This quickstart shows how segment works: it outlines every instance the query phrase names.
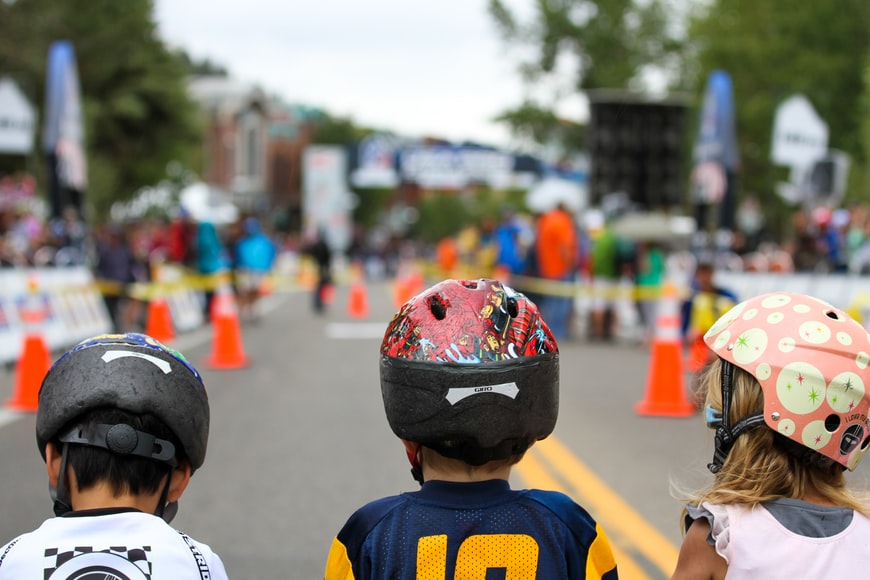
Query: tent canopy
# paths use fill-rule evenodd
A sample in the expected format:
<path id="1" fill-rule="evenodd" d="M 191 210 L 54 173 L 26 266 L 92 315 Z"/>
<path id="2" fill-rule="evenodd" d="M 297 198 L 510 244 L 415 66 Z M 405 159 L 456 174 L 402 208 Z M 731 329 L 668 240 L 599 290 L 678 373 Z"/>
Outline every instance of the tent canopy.
<path id="1" fill-rule="evenodd" d="M 236 222 L 239 218 L 240 213 L 238 207 L 232 203 L 230 194 L 221 189 L 203 182 L 196 182 L 183 189 L 180 194 L 180 205 L 196 222 L 208 222 L 218 225 L 228 224 Z"/>
<path id="2" fill-rule="evenodd" d="M 587 194 L 586 187 L 582 184 L 569 180 L 556 177 L 546 177 L 529 189 L 526 195 L 526 205 L 530 211 L 542 213 L 557 207 L 560 203 L 565 205 L 567 209 L 575 213 L 585 208 L 587 204 Z"/>

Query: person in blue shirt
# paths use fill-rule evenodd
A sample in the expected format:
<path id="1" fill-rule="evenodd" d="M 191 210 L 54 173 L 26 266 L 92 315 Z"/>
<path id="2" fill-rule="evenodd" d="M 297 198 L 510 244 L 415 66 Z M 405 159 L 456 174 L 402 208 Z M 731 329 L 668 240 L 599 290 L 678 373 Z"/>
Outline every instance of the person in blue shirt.
<path id="1" fill-rule="evenodd" d="M 206 316 L 210 316 L 212 302 L 216 285 L 214 281 L 216 275 L 227 270 L 230 261 L 215 224 L 208 222 L 202 222 L 197 225 L 196 238 L 196 265 L 198 273 L 204 278 L 205 294 L 204 312 Z"/>
<path id="2" fill-rule="evenodd" d="M 522 243 L 523 227 L 517 218 L 514 209 L 510 206 L 505 206 L 502 210 L 502 217 L 501 221 L 494 231 L 494 238 L 497 249 L 495 261 L 495 266 L 502 268 L 509 274 L 515 275 L 522 273 L 525 263 L 525 251 Z"/>
<path id="3" fill-rule="evenodd" d="M 251 217 L 244 219 L 242 235 L 236 243 L 234 248 L 236 285 L 241 318 L 257 319 L 257 308 L 264 280 L 272 270 L 277 254 L 276 244 L 263 232 L 260 222 L 256 218 Z"/>
<path id="4" fill-rule="evenodd" d="M 496 279 L 473 280 L 445 280 L 407 301 L 389 323 L 380 351 L 380 386 L 388 422 L 403 444 L 421 490 L 388 497 L 366 504 L 350 517 L 334 539 L 325 568 L 325 580 L 451 578 L 616 579 L 618 575 L 609 541 L 592 516 L 565 494 L 551 491 L 511 489 L 509 482 L 510 471 L 531 445 L 552 433 L 558 413 L 559 355 L 556 340 L 533 302 Z"/>

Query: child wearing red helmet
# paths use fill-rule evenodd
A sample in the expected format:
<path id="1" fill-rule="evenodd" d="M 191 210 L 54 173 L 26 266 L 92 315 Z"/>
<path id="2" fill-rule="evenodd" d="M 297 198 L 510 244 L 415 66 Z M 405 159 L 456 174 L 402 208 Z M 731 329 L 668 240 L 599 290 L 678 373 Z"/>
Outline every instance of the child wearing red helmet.
<path id="1" fill-rule="evenodd" d="M 868 422 L 870 378 L 870 337 L 864 328 L 842 311 L 814 297 L 780 291 L 745 300 L 723 315 L 703 337 L 717 358 L 705 376 L 707 425 L 715 431 L 713 461 L 707 466 L 714 475 L 708 487 L 691 495 L 684 513 L 685 534 L 674 578 L 842 578 L 863 576 L 860 566 L 870 560 L 870 507 L 845 485 L 844 469 L 853 470 L 870 445 Z"/>
<path id="2" fill-rule="evenodd" d="M 590 515 L 564 494 L 548 491 L 511 489 L 508 480 L 512 467 L 533 443 L 551 434 L 558 414 L 559 359 L 557 343 L 534 303 L 497 280 L 445 280 L 407 301 L 391 321 L 381 346 L 380 377 L 383 402 L 390 426 L 403 443 L 421 490 L 373 501 L 354 512 L 334 540 L 325 569 L 325 580 L 488 577 L 487 570 L 500 569 L 507 578 L 616 578 L 616 567 L 608 539 Z"/>

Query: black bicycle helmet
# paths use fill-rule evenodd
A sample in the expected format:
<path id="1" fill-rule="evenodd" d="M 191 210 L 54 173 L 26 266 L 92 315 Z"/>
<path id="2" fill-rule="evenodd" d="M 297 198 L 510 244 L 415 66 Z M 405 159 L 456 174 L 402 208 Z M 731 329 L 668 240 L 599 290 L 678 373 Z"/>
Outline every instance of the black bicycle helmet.
<path id="1" fill-rule="evenodd" d="M 208 397 L 200 375 L 180 353 L 143 334 L 129 333 L 100 335 L 83 341 L 60 357 L 51 367 L 43 380 L 39 395 L 36 423 L 36 439 L 44 460 L 47 442 L 54 441 L 99 447 L 120 455 L 133 455 L 164 462 L 173 468 L 177 466 L 177 453 L 172 443 L 134 429 L 127 424 L 87 426 L 76 425 L 76 419 L 94 409 L 113 408 L 136 414 L 152 414 L 161 420 L 179 440 L 193 472 L 203 464 L 206 453 L 210 418 Z"/>
<path id="2" fill-rule="evenodd" d="M 445 280 L 409 300 L 392 319 L 381 344 L 380 379 L 384 406 L 390 426 L 398 437 L 425 445 L 447 456 L 461 459 L 474 465 L 524 452 L 534 441 L 545 438 L 554 429 L 558 412 L 559 373 L 557 343 L 534 303 L 518 292 L 495 279 Z"/>

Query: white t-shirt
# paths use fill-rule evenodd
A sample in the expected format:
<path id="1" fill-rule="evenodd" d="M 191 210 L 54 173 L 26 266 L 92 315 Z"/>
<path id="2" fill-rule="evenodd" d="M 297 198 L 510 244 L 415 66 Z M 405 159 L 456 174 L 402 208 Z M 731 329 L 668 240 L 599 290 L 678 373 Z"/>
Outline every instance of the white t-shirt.
<path id="1" fill-rule="evenodd" d="M 73 578 L 97 577 L 109 580 L 119 579 L 140 580 L 164 579 L 181 580 L 223 580 L 228 577 L 220 558 L 205 544 L 200 543 L 173 528 L 159 517 L 134 510 L 116 509 L 76 512 L 46 520 L 37 530 L 21 535 L 0 549 L 0 579 L 36 578 L 50 580 L 65 580 Z"/>
<path id="2" fill-rule="evenodd" d="M 753 507 L 702 503 L 700 516 L 711 520 L 711 536 L 716 552 L 728 562 L 727 579 L 794 578 L 853 578 L 866 577 L 866 566 L 870 559 L 870 518 L 846 508 L 818 506 L 797 500 L 775 500 L 770 506 L 757 505 Z"/>

